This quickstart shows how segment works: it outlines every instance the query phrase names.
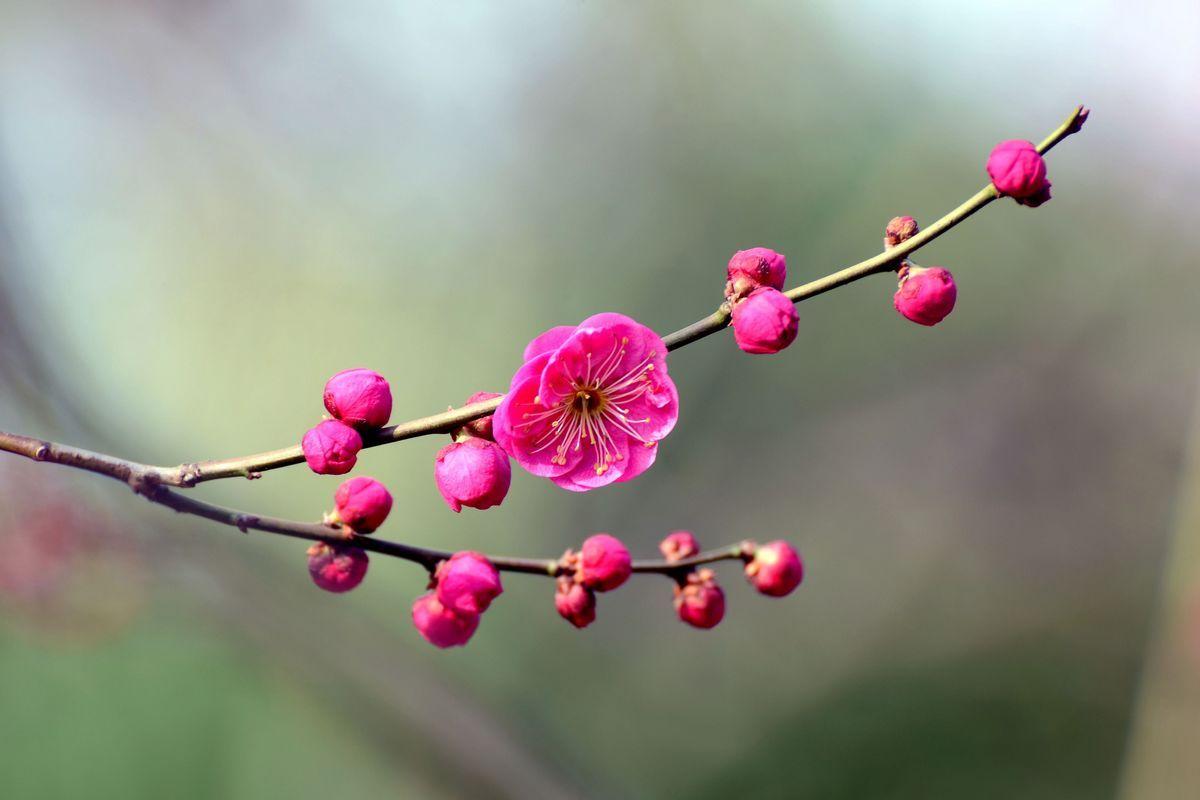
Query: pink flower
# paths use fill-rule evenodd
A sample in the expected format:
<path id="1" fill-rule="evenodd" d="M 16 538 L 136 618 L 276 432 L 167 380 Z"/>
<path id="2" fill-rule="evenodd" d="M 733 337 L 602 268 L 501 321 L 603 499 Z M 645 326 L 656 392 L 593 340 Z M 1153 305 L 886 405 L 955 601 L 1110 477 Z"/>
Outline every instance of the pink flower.
<path id="1" fill-rule="evenodd" d="M 578 579 L 585 587 L 598 591 L 610 591 L 622 585 L 632 574 L 632 561 L 629 551 L 621 541 L 609 534 L 598 533 L 585 540 L 580 551 L 578 565 Z"/>
<path id="2" fill-rule="evenodd" d="M 323 590 L 335 593 L 342 593 L 353 589 L 359 585 L 366 574 L 369 562 L 367 553 L 362 549 L 346 545 L 331 545 L 324 542 L 316 542 L 307 551 L 309 573 L 314 583 Z"/>
<path id="3" fill-rule="evenodd" d="M 1012 197 L 1024 205 L 1035 206 L 1040 205 L 1050 198 L 1050 184 L 1046 177 L 1046 164 L 1033 143 L 1025 140 L 1008 140 L 1000 143 L 991 151 L 986 166 L 987 172 L 1000 195 Z"/>
<path id="4" fill-rule="evenodd" d="M 700 552 L 700 546 L 694 535 L 690 531 L 674 531 L 663 539 L 659 546 L 660 551 L 667 561 L 676 561 L 693 556 Z"/>
<path id="5" fill-rule="evenodd" d="M 737 344 L 744 352 L 755 354 L 774 354 L 785 348 L 795 340 L 798 329 L 798 314 L 793 303 L 781 292 L 772 288 L 759 288 L 732 308 L 732 324 Z"/>
<path id="6" fill-rule="evenodd" d="M 892 248 L 916 235 L 920 231 L 915 219 L 910 216 L 898 216 L 890 220 L 885 229 L 884 242 L 885 248 Z"/>
<path id="7" fill-rule="evenodd" d="M 708 569 L 703 569 L 689 575 L 687 583 L 683 587 L 676 586 L 674 604 L 679 618 L 685 623 L 701 629 L 711 629 L 722 621 L 725 611 L 725 599 L 723 591 L 717 583 L 713 572 Z"/>
<path id="8" fill-rule="evenodd" d="M 555 597 L 555 606 L 559 614 L 574 626 L 581 629 L 591 624 L 596 619 L 596 601 L 595 594 L 589 589 L 568 577 L 563 576 L 558 579 Z"/>
<path id="9" fill-rule="evenodd" d="M 324 392 L 324 405 L 332 416 L 350 425 L 361 428 L 377 428 L 386 425 L 390 417 L 392 408 L 392 397 L 388 382 L 379 373 L 363 368 L 356 368 L 337 373 L 327 381 Z"/>
<path id="10" fill-rule="evenodd" d="M 731 302 L 735 302 L 747 296 L 756 289 L 764 286 L 780 290 L 784 287 L 787 271 L 785 255 L 768 248 L 757 247 L 736 252 L 731 258 L 727 267 L 727 282 L 724 295 Z"/>
<path id="11" fill-rule="evenodd" d="M 745 574 L 752 585 L 763 594 L 775 597 L 782 597 L 792 592 L 802 582 L 804 571 L 802 561 L 793 547 L 785 541 L 779 540 L 768 543 L 755 549 L 752 559 L 745 565 Z"/>
<path id="12" fill-rule="evenodd" d="M 534 339 L 525 350 L 526 363 L 514 374 L 510 390 L 495 413 L 493 429 L 496 441 L 526 470 L 571 491 L 585 491 L 640 475 L 654 463 L 658 443 L 672 430 L 678 417 L 678 393 L 667 372 L 665 344 L 652 330 L 616 312 L 592 316 L 577 327 L 556 327 Z"/>
<path id="13" fill-rule="evenodd" d="M 956 287 L 952 274 L 946 269 L 939 267 L 926 268 L 906 266 L 900 269 L 898 289 L 894 296 L 894 306 L 902 316 L 921 325 L 930 326 L 936 325 L 952 312 L 956 301 Z"/>
<path id="14" fill-rule="evenodd" d="M 351 471 L 356 463 L 357 455 L 364 445 L 359 433 L 343 422 L 336 420 L 325 420 L 306 432 L 302 439 L 301 445 L 306 462 L 312 471 L 318 474 L 340 475 Z"/>
<path id="15" fill-rule="evenodd" d="M 511 480 L 511 469 L 508 456 L 500 446 L 493 442 L 468 436 L 464 441 L 451 443 L 438 452 L 435 462 L 435 478 L 438 489 L 448 506 L 457 513 L 465 506 L 482 510 L 498 505 L 504 500 L 509 489 Z"/>
<path id="16" fill-rule="evenodd" d="M 392 507 L 393 499 L 386 487 L 374 478 L 362 476 L 344 481 L 338 488 L 335 494 L 335 504 L 338 520 L 357 533 L 371 533 L 383 524 Z"/>
<path id="17" fill-rule="evenodd" d="M 412 617 L 414 625 L 420 634 L 430 643 L 440 648 L 446 648 L 465 645 L 477 629 L 480 618 L 478 614 L 458 614 L 444 606 L 432 592 L 417 598 L 412 607 Z"/>
<path id="18" fill-rule="evenodd" d="M 495 441 L 493 434 L 493 415 L 489 415 L 467 422 L 459 432 L 490 441 Z M 499 393 L 485 392 L 476 392 L 467 399 L 466 406 L 500 397 Z"/>
<path id="19" fill-rule="evenodd" d="M 451 558 L 440 563 L 435 571 L 436 595 L 440 603 L 458 614 L 480 614 L 486 610 L 492 601 L 503 592 L 499 571 L 484 555 L 471 551 L 463 551 L 454 554 Z"/>

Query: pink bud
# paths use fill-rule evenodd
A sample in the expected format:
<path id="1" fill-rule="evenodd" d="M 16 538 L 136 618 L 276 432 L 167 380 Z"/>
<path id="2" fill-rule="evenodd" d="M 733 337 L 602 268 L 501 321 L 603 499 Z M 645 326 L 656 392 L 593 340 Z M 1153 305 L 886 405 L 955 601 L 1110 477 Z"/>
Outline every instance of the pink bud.
<path id="1" fill-rule="evenodd" d="M 779 540 L 768 543 L 755 549 L 753 557 L 745 566 L 745 574 L 752 585 L 761 593 L 775 597 L 782 597 L 792 592 L 802 581 L 804 572 L 802 561 L 792 546 L 785 541 Z"/>
<path id="2" fill-rule="evenodd" d="M 910 216 L 898 216 L 890 220 L 885 229 L 884 242 L 885 248 L 892 248 L 916 235 L 920 231 L 915 219 Z"/>
<path id="3" fill-rule="evenodd" d="M 676 561 L 693 556 L 700 552 L 699 543 L 691 532 L 682 530 L 673 532 L 663 539 L 659 546 L 660 551 L 667 561 Z"/>
<path id="4" fill-rule="evenodd" d="M 392 507 L 393 499 L 385 486 L 374 478 L 362 476 L 344 481 L 338 488 L 335 494 L 335 503 L 338 520 L 357 533 L 371 533 L 383 524 Z"/>
<path id="5" fill-rule="evenodd" d="M 596 619 L 596 600 L 594 592 L 575 581 L 565 576 L 558 579 L 555 597 L 555 605 L 559 614 L 577 628 L 581 629 L 591 624 Z"/>
<path id="6" fill-rule="evenodd" d="M 387 424 L 392 411 L 392 397 L 388 382 L 379 373 L 363 368 L 354 368 L 337 373 L 326 382 L 324 393 L 324 405 L 332 416 L 352 426 L 363 428 L 378 428 Z"/>
<path id="7" fill-rule="evenodd" d="M 323 542 L 316 542 L 307 551 L 309 573 L 314 583 L 323 590 L 335 593 L 342 593 L 353 589 L 359 585 L 366 574 L 369 562 L 367 553 L 362 549 L 346 545 L 333 545 Z"/>
<path id="8" fill-rule="evenodd" d="M 745 352 L 753 354 L 774 354 L 785 348 L 795 340 L 798 328 L 798 315 L 794 305 L 782 292 L 772 288 L 759 288 L 732 308 L 732 323 L 737 344 Z"/>
<path id="9" fill-rule="evenodd" d="M 494 441 L 492 430 L 493 415 L 488 415 L 468 422 L 459 430 L 462 433 L 490 441 Z M 467 399 L 466 405 L 482 402 L 500 397 L 499 393 L 485 392 L 476 392 Z"/>
<path id="10" fill-rule="evenodd" d="M 457 614 L 440 603 L 435 594 L 429 593 L 417 598 L 412 607 L 412 617 L 414 625 L 420 634 L 430 643 L 440 648 L 446 648 L 465 645 L 477 629 L 480 618 L 478 614 Z"/>
<path id="11" fill-rule="evenodd" d="M 439 602 L 456 613 L 464 615 L 480 614 L 486 610 L 492 601 L 503 592 L 499 571 L 484 555 L 471 551 L 458 552 L 439 564 L 435 572 L 436 594 Z"/>
<path id="12" fill-rule="evenodd" d="M 894 298 L 894 305 L 897 311 L 906 318 L 921 325 L 930 326 L 936 325 L 952 312 L 956 301 L 956 287 L 952 274 L 946 269 L 939 267 L 926 268 L 906 266 L 899 271 L 900 280 Z"/>
<path id="13" fill-rule="evenodd" d="M 678 616 L 684 622 L 700 629 L 711 629 L 722 621 L 725 611 L 725 600 L 723 590 L 716 584 L 714 573 L 706 568 L 688 576 L 688 582 L 682 587 L 676 586 L 674 603 Z"/>
<path id="14" fill-rule="evenodd" d="M 989 155 L 986 167 L 989 176 L 1000 195 L 1013 197 L 1020 202 L 1033 199 L 1035 204 L 1039 205 L 1049 199 L 1049 184 L 1046 178 L 1046 163 L 1032 142 L 1021 140 L 1008 140 L 998 144 Z"/>
<path id="15" fill-rule="evenodd" d="M 438 489 L 448 506 L 457 513 L 465 506 L 482 510 L 498 505 L 505 499 L 511 480 L 511 468 L 508 456 L 497 443 L 469 436 L 465 441 L 450 443 L 437 454 L 435 465 L 435 477 Z"/>
<path id="16" fill-rule="evenodd" d="M 311 470 L 318 474 L 340 475 L 351 471 L 355 465 L 358 452 L 362 449 L 363 443 L 360 435 L 352 428 L 339 420 L 324 420 L 303 435 L 301 444 L 305 459 Z"/>
<path id="17" fill-rule="evenodd" d="M 585 587 L 598 591 L 610 591 L 622 585 L 632 574 L 632 561 L 629 551 L 621 541 L 608 534 L 600 533 L 592 536 L 584 541 L 579 556 L 578 579 Z"/>
<path id="18" fill-rule="evenodd" d="M 736 252 L 729 261 L 727 271 L 726 297 L 731 302 L 735 302 L 749 295 L 756 289 L 764 286 L 780 290 L 784 287 L 787 272 L 785 256 L 769 248 L 758 247 Z"/>

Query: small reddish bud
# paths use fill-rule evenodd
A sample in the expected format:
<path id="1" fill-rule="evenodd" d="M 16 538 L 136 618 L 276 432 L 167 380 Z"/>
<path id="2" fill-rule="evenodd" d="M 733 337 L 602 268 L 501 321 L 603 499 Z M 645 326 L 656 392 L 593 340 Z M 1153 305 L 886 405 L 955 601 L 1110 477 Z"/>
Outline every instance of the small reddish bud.
<path id="1" fill-rule="evenodd" d="M 986 166 L 987 173 L 1000 195 L 1013 197 L 1020 203 L 1033 206 L 1040 205 L 1050 198 L 1050 184 L 1046 178 L 1046 164 L 1033 143 L 1025 140 L 1008 140 L 998 144 L 990 153 Z"/>
<path id="2" fill-rule="evenodd" d="M 352 426 L 362 428 L 378 428 L 387 424 L 392 411 L 392 397 L 389 385 L 383 376 L 369 369 L 355 368 L 337 373 L 327 381 L 324 391 L 324 404 L 329 413 L 334 417 Z"/>
<path id="3" fill-rule="evenodd" d="M 910 216 L 898 216 L 890 220 L 885 229 L 884 242 L 885 248 L 892 248 L 916 235 L 920 231 L 915 219 Z"/>
<path id="4" fill-rule="evenodd" d="M 459 614 L 482 614 L 503 590 L 499 572 L 493 564 L 481 553 L 470 551 L 462 551 L 455 554 L 438 565 L 434 577 L 437 599 L 446 607 Z"/>
<path id="5" fill-rule="evenodd" d="M 476 437 L 490 441 L 494 441 L 492 429 L 494 415 L 489 415 L 467 422 L 457 433 Z M 487 392 L 478 392 L 467 398 L 466 405 L 482 402 L 503 396 L 497 393 Z"/>
<path id="6" fill-rule="evenodd" d="M 622 585 L 632 574 L 632 561 L 629 551 L 621 541 L 608 534 L 600 533 L 592 536 L 584 541 L 579 554 L 578 579 L 586 587 L 595 591 L 610 591 Z"/>
<path id="7" fill-rule="evenodd" d="M 392 508 L 393 499 L 386 487 L 374 478 L 359 476 L 345 481 L 339 486 L 335 494 L 336 519 L 355 532 L 364 534 L 372 532 L 382 525 Z"/>
<path id="8" fill-rule="evenodd" d="M 435 463 L 435 478 L 438 489 L 448 506 L 457 513 L 465 506 L 482 510 L 498 505 L 505 499 L 511 483 L 511 468 L 508 455 L 498 444 L 481 438 L 469 437 L 460 442 L 453 442 L 438 452 Z"/>
<path id="9" fill-rule="evenodd" d="M 306 462 L 312 471 L 318 474 L 340 475 L 351 471 L 356 463 L 357 455 L 364 445 L 361 436 L 352 427 L 338 420 L 325 420 L 306 432 L 302 439 L 301 445 Z"/>
<path id="10" fill-rule="evenodd" d="M 745 573 L 749 581 L 760 593 L 775 597 L 782 597 L 792 592 L 802 581 L 804 572 L 802 561 L 793 547 L 787 541 L 777 540 L 756 548 L 752 557 L 745 566 Z"/>
<path id="11" fill-rule="evenodd" d="M 723 591 L 717 583 L 713 571 L 706 569 L 702 569 L 689 575 L 685 586 L 676 586 L 674 603 L 678 616 L 684 622 L 700 629 L 711 629 L 722 621 L 725 611 L 725 600 Z"/>
<path id="12" fill-rule="evenodd" d="M 362 549 L 346 545 L 331 545 L 324 542 L 316 542 L 308 550 L 308 569 L 313 582 L 321 589 L 335 593 L 343 593 L 355 588 L 361 583 L 367 571 L 369 562 L 367 553 Z"/>
<path id="13" fill-rule="evenodd" d="M 921 325 L 930 326 L 936 325 L 952 312 L 956 301 L 956 286 L 952 274 L 946 269 L 939 267 L 926 268 L 906 266 L 900 269 L 898 289 L 894 296 L 894 307 L 902 316 Z"/>
<path id="14" fill-rule="evenodd" d="M 782 254 L 768 248 L 757 247 L 736 252 L 731 258 L 727 267 L 727 282 L 725 290 L 726 298 L 732 303 L 736 303 L 750 294 L 756 289 L 764 286 L 780 290 L 784 287 L 787 272 L 786 257 Z"/>
<path id="15" fill-rule="evenodd" d="M 691 532 L 682 530 L 673 532 L 663 539 L 659 546 L 660 551 L 667 561 L 676 561 L 694 556 L 700 552 L 699 543 Z"/>
<path id="16" fill-rule="evenodd" d="M 590 589 L 566 576 L 558 578 L 555 599 L 555 607 L 559 614 L 574 626 L 581 629 L 591 624 L 596 619 L 596 600 L 595 595 Z"/>
<path id="17" fill-rule="evenodd" d="M 755 354 L 775 354 L 788 346 L 795 340 L 798 329 L 798 314 L 793 303 L 781 292 L 772 288 L 759 288 L 732 308 L 732 324 L 737 344 L 744 352 Z"/>
<path id="18" fill-rule="evenodd" d="M 423 638 L 439 648 L 446 648 L 465 645 L 477 629 L 480 618 L 478 614 L 458 614 L 446 607 L 439 601 L 434 593 L 429 593 L 417 598 L 412 607 L 412 617 L 414 625 Z"/>

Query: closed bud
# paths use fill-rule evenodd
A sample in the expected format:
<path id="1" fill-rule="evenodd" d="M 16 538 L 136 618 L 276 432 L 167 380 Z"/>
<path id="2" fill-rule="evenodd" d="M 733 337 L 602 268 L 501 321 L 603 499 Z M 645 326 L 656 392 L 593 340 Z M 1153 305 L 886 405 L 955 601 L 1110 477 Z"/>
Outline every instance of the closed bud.
<path id="1" fill-rule="evenodd" d="M 480 618 L 478 614 L 459 614 L 444 606 L 432 592 L 417 598 L 412 607 L 412 618 L 414 626 L 425 640 L 439 648 L 446 648 L 465 645 L 476 631 Z"/>
<path id="2" fill-rule="evenodd" d="M 610 591 L 622 585 L 632 574 L 632 561 L 629 551 L 621 541 L 609 534 L 598 533 L 585 540 L 580 551 L 578 561 L 578 579 L 586 587 L 596 591 Z"/>
<path id="3" fill-rule="evenodd" d="M 324 405 L 331 415 L 349 425 L 360 428 L 378 428 L 387 424 L 392 411 L 392 397 L 389 385 L 383 376 L 369 369 L 355 368 L 337 373 L 327 381 L 324 392 Z"/>
<path id="4" fill-rule="evenodd" d="M 987 173 L 1000 195 L 1009 196 L 1026 205 L 1037 206 L 1050 198 L 1045 161 L 1032 142 L 1021 140 L 1008 140 L 998 144 L 989 155 L 986 166 Z"/>
<path id="5" fill-rule="evenodd" d="M 437 454 L 435 464 L 435 478 L 438 489 L 448 506 L 457 513 L 465 506 L 482 510 L 498 505 L 505 499 L 511 483 L 511 468 L 508 455 L 497 443 L 478 438 L 468 437 L 462 441 L 449 444 Z"/>
<path id="6" fill-rule="evenodd" d="M 596 601 L 595 594 L 589 589 L 569 577 L 558 577 L 555 598 L 555 607 L 559 614 L 574 626 L 581 629 L 591 624 L 596 619 Z"/>
<path id="7" fill-rule="evenodd" d="M 916 235 L 920 231 L 915 219 L 910 216 L 898 216 L 890 220 L 885 229 L 884 242 L 885 248 L 892 248 Z"/>
<path id="8" fill-rule="evenodd" d="M 713 571 L 706 569 L 702 569 L 689 575 L 686 583 L 682 586 L 676 586 L 674 602 L 678 617 L 684 622 L 700 629 L 711 629 L 722 621 L 725 611 L 725 600 L 723 591 L 717 583 Z"/>
<path id="9" fill-rule="evenodd" d="M 362 437 L 352 427 L 338 420 L 324 420 L 304 434 L 301 445 L 305 460 L 312 471 L 318 474 L 340 475 L 351 471 L 356 463 L 358 453 L 363 447 Z"/>
<path id="10" fill-rule="evenodd" d="M 660 551 L 668 562 L 672 562 L 691 557 L 700 552 L 699 543 L 691 532 L 682 530 L 673 532 L 663 539 L 659 546 Z"/>
<path id="11" fill-rule="evenodd" d="M 459 614 L 479 614 L 485 611 L 493 600 L 503 592 L 499 571 L 484 555 L 471 551 L 462 551 L 455 554 L 438 565 L 434 576 L 437 598 L 445 606 Z"/>
<path id="12" fill-rule="evenodd" d="M 745 573 L 748 580 L 760 593 L 774 597 L 781 597 L 790 593 L 802 582 L 804 571 L 802 561 L 793 547 L 787 541 L 777 540 L 754 549 L 752 556 L 745 566 Z"/>
<path id="13" fill-rule="evenodd" d="M 796 339 L 798 328 L 798 314 L 793 303 L 781 292 L 772 288 L 759 288 L 732 308 L 732 324 L 737 345 L 742 351 L 753 354 L 775 354 L 788 346 Z"/>
<path id="14" fill-rule="evenodd" d="M 490 441 L 494 441 L 492 429 L 494 415 L 490 414 L 471 421 L 467 423 L 457 432 L 458 436 L 465 435 L 472 436 Z M 476 392 L 467 399 L 466 405 L 483 402 L 501 397 L 499 393 L 487 392 Z"/>
<path id="15" fill-rule="evenodd" d="M 353 589 L 359 585 L 366 574 L 369 562 L 367 553 L 362 549 L 346 545 L 333 545 L 323 542 L 316 542 L 307 550 L 309 574 L 314 584 L 327 592 L 342 593 Z"/>
<path id="16" fill-rule="evenodd" d="M 957 293 L 955 281 L 949 271 L 940 267 L 924 268 L 906 265 L 900 269 L 898 289 L 894 296 L 894 306 L 899 313 L 909 320 L 925 326 L 934 326 L 950 314 L 955 305 Z"/>
<path id="17" fill-rule="evenodd" d="M 756 289 L 764 286 L 780 290 L 785 286 L 787 272 L 786 256 L 769 248 L 757 247 L 736 252 L 731 258 L 727 267 L 727 281 L 725 292 L 727 300 L 734 304 L 750 294 Z"/>
<path id="18" fill-rule="evenodd" d="M 371 533 L 383 524 L 392 507 L 393 501 L 391 494 L 383 484 L 374 478 L 361 476 L 344 481 L 338 488 L 335 494 L 335 505 L 338 520 L 357 533 Z"/>

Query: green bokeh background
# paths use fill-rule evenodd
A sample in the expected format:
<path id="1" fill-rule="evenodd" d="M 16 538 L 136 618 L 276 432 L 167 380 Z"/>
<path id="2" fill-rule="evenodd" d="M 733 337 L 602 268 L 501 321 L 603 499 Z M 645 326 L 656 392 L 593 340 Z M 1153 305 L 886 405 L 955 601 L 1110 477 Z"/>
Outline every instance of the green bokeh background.
<path id="1" fill-rule="evenodd" d="M 602 599 L 598 623 L 578 633 L 555 616 L 550 582 L 515 575 L 467 649 L 435 652 L 412 631 L 407 608 L 425 582 L 414 565 L 375 558 L 364 586 L 342 598 L 316 592 L 305 574 L 303 544 L 234 532 L 146 505 L 111 482 L 6 458 L 0 465 L 0 525 L 17 537 L 44 503 L 70 503 L 132 551 L 96 575 L 108 538 L 73 565 L 61 592 L 0 605 L 0 780 L 10 798 L 653 797 L 1097 798 L 1115 790 L 1196 387 L 1200 284 L 1193 257 L 1200 18 L 1190 4 L 1154 3 L 1133 19 L 1121 3 L 956 3 L 278 2 L 5 3 L 0 11 L 0 426 L 159 464 L 226 456 L 287 446 L 319 418 L 322 381 L 345 366 L 372 366 L 392 379 L 396 421 L 438 411 L 481 389 L 502 390 L 533 334 L 607 309 L 626 313 L 664 333 L 696 320 L 719 302 L 725 261 L 733 250 L 762 244 L 786 252 L 793 284 L 876 253 L 884 222 L 902 212 L 929 223 L 982 186 L 986 152 L 1000 138 L 1042 138 L 1080 101 L 1095 109 L 1087 129 L 1051 154 L 1054 201 L 1035 211 L 1001 201 L 918 254 L 956 272 L 956 313 L 934 330 L 908 324 L 891 310 L 892 283 L 881 276 L 802 304 L 799 341 L 779 357 L 744 357 L 724 334 L 672 355 L 682 414 L 653 469 L 636 481 L 577 496 L 521 473 L 502 508 L 451 515 L 432 485 L 433 438 L 364 452 L 358 470 L 390 485 L 397 505 L 381 535 L 440 547 L 549 557 L 604 529 L 648 555 L 667 530 L 689 528 L 709 546 L 748 537 L 794 540 L 809 568 L 805 586 L 785 602 L 761 599 L 726 565 L 727 620 L 712 633 L 687 629 L 673 617 L 667 583 L 645 579 Z M 338 482 L 299 468 L 195 490 L 213 501 L 295 518 L 318 519 Z"/>

